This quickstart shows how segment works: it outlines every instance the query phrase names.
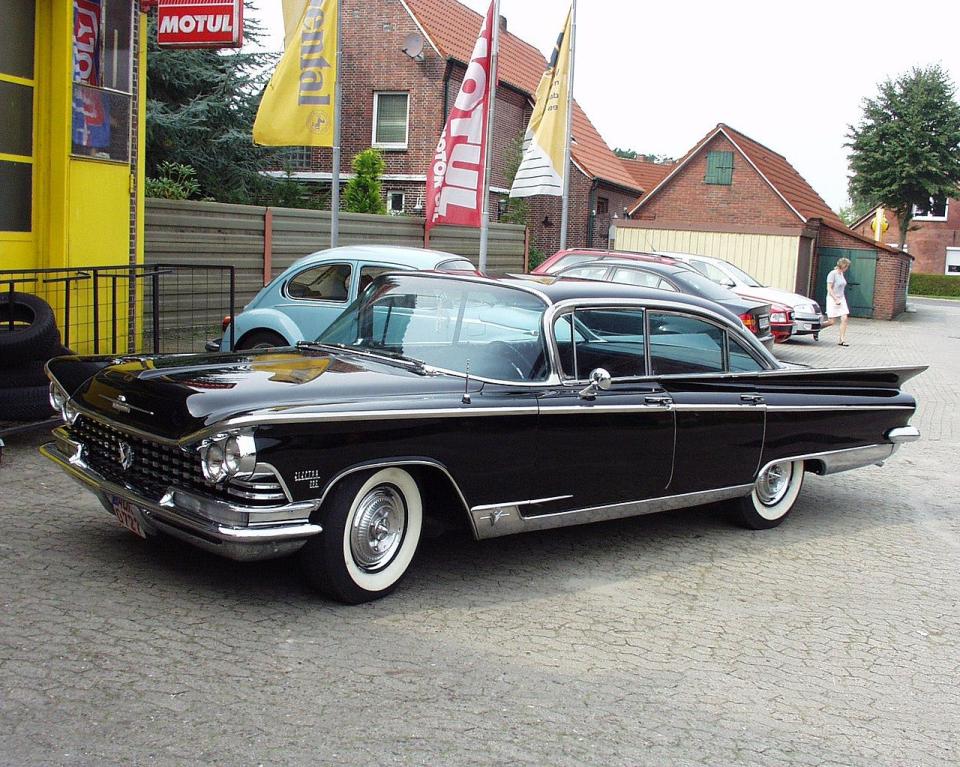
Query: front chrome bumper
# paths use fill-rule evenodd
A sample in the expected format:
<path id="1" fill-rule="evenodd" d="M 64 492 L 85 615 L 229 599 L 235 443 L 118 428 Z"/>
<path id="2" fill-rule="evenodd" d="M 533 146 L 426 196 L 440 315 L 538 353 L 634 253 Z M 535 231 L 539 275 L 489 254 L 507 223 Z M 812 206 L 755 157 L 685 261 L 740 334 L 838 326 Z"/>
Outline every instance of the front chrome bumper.
<path id="1" fill-rule="evenodd" d="M 40 447 L 41 454 L 62 468 L 71 477 L 96 495 L 106 510 L 113 515 L 111 498 L 122 499 L 137 507 L 144 532 L 150 535 L 165 533 L 230 559 L 245 561 L 274 558 L 294 552 L 303 546 L 309 538 L 323 531 L 321 526 L 310 522 L 310 517 L 319 505 L 317 501 L 294 502 L 275 507 L 247 507 L 207 497 L 170 487 L 158 501 L 146 498 L 133 489 L 110 481 L 84 463 L 78 446 L 58 434 L 58 439 Z"/>

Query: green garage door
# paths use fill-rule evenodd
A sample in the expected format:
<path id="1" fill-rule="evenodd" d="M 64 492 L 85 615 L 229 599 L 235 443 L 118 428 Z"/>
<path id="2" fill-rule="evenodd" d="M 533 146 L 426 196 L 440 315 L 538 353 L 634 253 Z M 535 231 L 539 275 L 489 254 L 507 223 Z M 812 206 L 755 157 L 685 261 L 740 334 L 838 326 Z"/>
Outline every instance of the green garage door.
<path id="1" fill-rule="evenodd" d="M 874 308 L 874 294 L 877 260 L 877 251 L 873 249 L 851 249 L 822 247 L 818 249 L 819 259 L 815 296 L 826 313 L 826 280 L 829 273 L 835 266 L 838 259 L 842 257 L 850 259 L 851 265 L 846 274 L 847 281 L 846 296 L 851 315 L 858 317 L 872 317 Z"/>

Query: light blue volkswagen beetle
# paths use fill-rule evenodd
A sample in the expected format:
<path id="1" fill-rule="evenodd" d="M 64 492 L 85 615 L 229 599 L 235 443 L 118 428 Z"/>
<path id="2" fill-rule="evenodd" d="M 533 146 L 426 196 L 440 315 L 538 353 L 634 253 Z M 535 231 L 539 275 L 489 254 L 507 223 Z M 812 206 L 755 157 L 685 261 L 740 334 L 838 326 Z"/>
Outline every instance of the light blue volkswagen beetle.
<path id="1" fill-rule="evenodd" d="M 441 251 L 375 244 L 341 247 L 319 251 L 299 259 L 260 290 L 250 303 L 233 319 L 235 347 L 231 347 L 230 323 L 225 324 L 223 339 L 208 343 L 208 349 L 224 351 L 293 345 L 301 341 L 314 339 L 331 324 L 374 278 L 385 272 L 404 270 L 420 270 L 474 272 L 476 267 L 464 257 Z"/>

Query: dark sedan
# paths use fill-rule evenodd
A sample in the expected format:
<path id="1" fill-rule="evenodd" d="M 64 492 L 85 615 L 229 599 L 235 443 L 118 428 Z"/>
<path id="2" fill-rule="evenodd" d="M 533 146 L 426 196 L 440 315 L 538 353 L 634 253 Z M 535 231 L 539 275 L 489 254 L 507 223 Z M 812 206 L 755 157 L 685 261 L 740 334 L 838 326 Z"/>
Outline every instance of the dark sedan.
<path id="1" fill-rule="evenodd" d="M 602 280 L 663 290 L 676 291 L 704 298 L 717 303 L 737 315 L 744 324 L 768 349 L 772 349 L 775 340 L 771 327 L 770 317 L 771 309 L 769 304 L 742 298 L 730 290 L 717 284 L 696 270 L 680 262 L 664 262 L 618 259 L 606 257 L 585 263 L 579 263 L 554 272 L 555 276 Z"/>
<path id="2" fill-rule="evenodd" d="M 282 349 L 200 355 L 58 358 L 48 363 L 52 403 L 66 421 L 41 452 L 95 494 L 118 523 L 141 538 L 166 534 L 231 558 L 249 560 L 298 553 L 309 582 L 335 599 L 354 604 L 378 598 L 392 591 L 411 565 L 424 531 L 459 525 L 482 539 L 723 501 L 749 529 L 773 528 L 787 518 L 800 492 L 805 472 L 829 474 L 882 462 L 919 432 L 908 424 L 916 403 L 900 386 L 923 368 L 818 370 L 782 366 L 726 309 L 697 297 L 606 282 L 531 277 L 498 279 L 411 272 L 381 275 L 317 340 Z"/>

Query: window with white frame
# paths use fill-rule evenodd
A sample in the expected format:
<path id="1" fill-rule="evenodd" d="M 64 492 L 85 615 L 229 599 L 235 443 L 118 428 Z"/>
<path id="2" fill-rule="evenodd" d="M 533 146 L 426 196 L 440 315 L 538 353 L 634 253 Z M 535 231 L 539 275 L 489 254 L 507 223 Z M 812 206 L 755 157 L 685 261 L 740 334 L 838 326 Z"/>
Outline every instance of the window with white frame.
<path id="1" fill-rule="evenodd" d="M 408 137 L 409 95 L 404 92 L 379 92 L 374 94 L 372 147 L 383 149 L 406 149 Z"/>
<path id="2" fill-rule="evenodd" d="M 920 220 L 943 221 L 947 221 L 948 205 L 948 200 L 944 197 L 936 198 L 930 197 L 927 205 L 914 205 L 913 215 L 914 219 Z"/>
<path id="3" fill-rule="evenodd" d="M 401 215 L 404 213 L 405 197 L 404 192 L 400 191 L 387 191 L 387 210 L 390 215 Z"/>

